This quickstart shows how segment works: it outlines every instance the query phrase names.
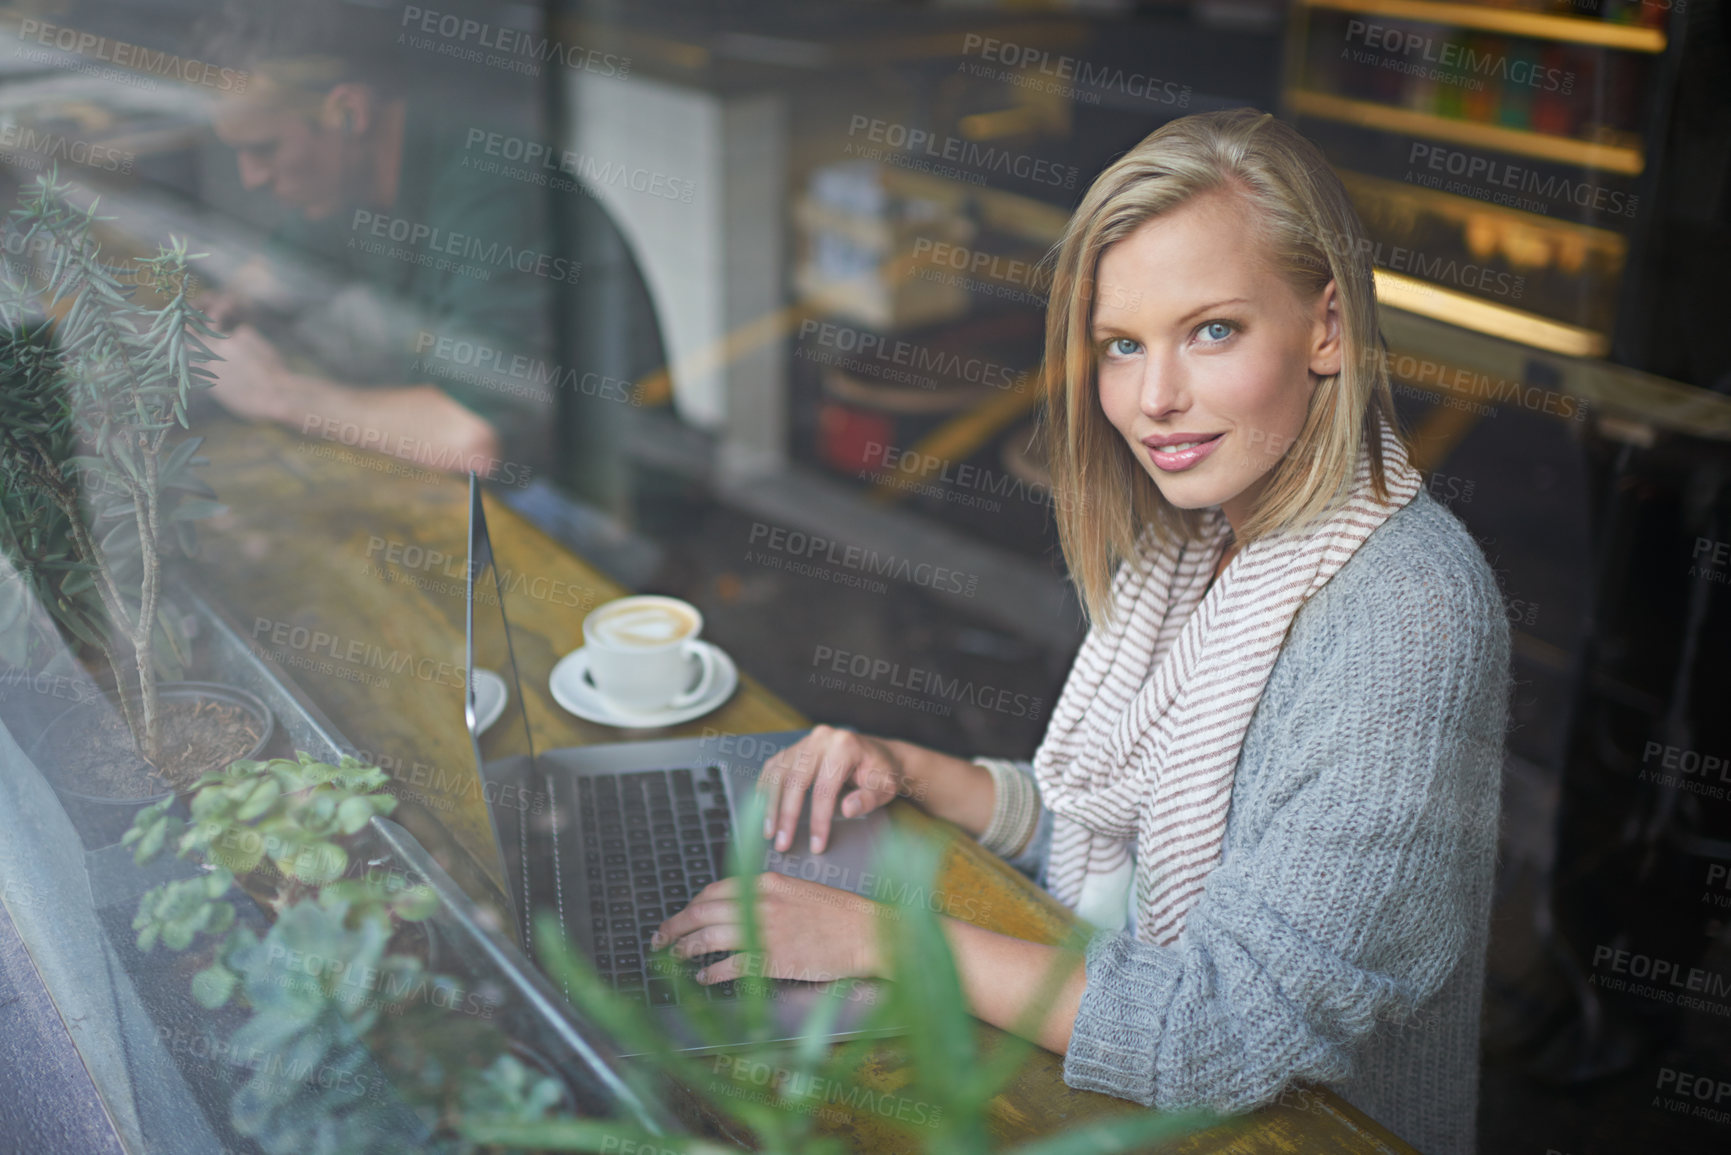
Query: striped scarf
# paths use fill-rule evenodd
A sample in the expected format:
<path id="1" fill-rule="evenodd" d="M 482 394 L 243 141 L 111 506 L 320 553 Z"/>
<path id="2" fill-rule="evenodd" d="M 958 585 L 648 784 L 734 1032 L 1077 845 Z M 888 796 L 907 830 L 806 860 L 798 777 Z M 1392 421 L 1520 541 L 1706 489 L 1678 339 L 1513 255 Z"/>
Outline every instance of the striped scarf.
<path id="1" fill-rule="evenodd" d="M 1043 804 L 1055 814 L 1046 885 L 1067 906 L 1096 905 L 1101 890 L 1124 876 L 1135 838 L 1136 936 L 1157 946 L 1174 942 L 1221 853 L 1235 768 L 1251 717 L 1296 614 L 1383 521 L 1413 498 L 1423 483 L 1387 423 L 1382 424 L 1382 444 L 1389 501 L 1378 501 L 1371 487 L 1368 451 L 1361 452 L 1353 486 L 1346 502 L 1310 524 L 1250 542 L 1232 559 L 1211 589 L 1208 582 L 1231 529 L 1216 507 L 1198 538 L 1187 543 L 1164 541 L 1148 526 L 1112 582 L 1114 615 L 1088 632 L 1033 761 Z"/>

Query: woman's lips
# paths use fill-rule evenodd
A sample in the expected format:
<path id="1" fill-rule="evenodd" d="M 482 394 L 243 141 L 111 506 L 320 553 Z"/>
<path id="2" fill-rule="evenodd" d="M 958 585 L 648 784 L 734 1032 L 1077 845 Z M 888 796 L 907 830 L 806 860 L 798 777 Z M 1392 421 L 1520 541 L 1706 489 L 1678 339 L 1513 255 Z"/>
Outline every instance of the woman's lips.
<path id="1" fill-rule="evenodd" d="M 1156 467 L 1166 472 L 1177 472 L 1189 469 L 1210 455 L 1220 442 L 1225 434 L 1217 434 L 1206 440 L 1185 449 L 1161 448 L 1146 445 L 1150 458 Z"/>

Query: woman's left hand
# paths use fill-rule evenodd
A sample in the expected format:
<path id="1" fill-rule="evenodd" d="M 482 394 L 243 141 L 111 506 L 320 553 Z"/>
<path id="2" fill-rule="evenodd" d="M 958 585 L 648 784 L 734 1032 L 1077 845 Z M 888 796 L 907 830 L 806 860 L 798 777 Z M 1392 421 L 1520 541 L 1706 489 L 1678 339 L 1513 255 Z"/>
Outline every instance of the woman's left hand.
<path id="1" fill-rule="evenodd" d="M 765 956 L 761 964 L 748 965 L 744 953 L 735 953 L 706 967 L 697 977 L 706 984 L 738 978 L 748 973 L 763 977 L 817 981 L 854 977 L 881 977 L 878 925 L 886 908 L 872 900 L 825 885 L 767 871 L 756 876 L 759 943 Z M 721 951 L 743 952 L 745 946 L 740 878 L 728 877 L 705 886 L 685 908 L 663 922 L 651 944 L 653 950 L 669 944 L 675 957 L 686 958 Z"/>

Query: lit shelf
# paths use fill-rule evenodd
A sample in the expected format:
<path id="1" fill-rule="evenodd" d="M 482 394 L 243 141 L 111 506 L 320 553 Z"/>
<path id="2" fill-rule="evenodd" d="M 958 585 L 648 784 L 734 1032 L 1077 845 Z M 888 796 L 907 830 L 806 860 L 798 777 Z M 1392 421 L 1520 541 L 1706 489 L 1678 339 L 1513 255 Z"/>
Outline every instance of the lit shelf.
<path id="1" fill-rule="evenodd" d="M 1374 272 L 1378 304 L 1402 310 L 1531 347 L 1574 357 L 1602 358 L 1607 354 L 1610 342 L 1604 334 L 1484 300 L 1399 273 L 1377 268 Z"/>
<path id="2" fill-rule="evenodd" d="M 1568 357 L 1468 330 L 1402 309 L 1388 309 L 1382 315 L 1382 329 L 1392 355 L 1432 361 L 1430 371 L 1411 385 L 1447 393 L 1437 382 L 1451 378 L 1456 369 L 1513 383 L 1532 380 L 1536 363 L 1549 371 L 1549 389 L 1584 400 L 1603 431 L 1607 417 L 1665 432 L 1731 444 L 1731 398 L 1600 359 Z"/>
<path id="3" fill-rule="evenodd" d="M 1592 19 L 1489 7 L 1476 4 L 1437 2 L 1430 0 L 1302 0 L 1308 7 L 1377 16 L 1384 18 L 1475 29 L 1543 40 L 1581 44 L 1637 52 L 1658 54 L 1666 50 L 1666 34 L 1660 29 L 1618 24 Z"/>
<path id="4" fill-rule="evenodd" d="M 1465 225 L 1471 218 L 1490 218 L 1553 235 L 1575 237 L 1620 267 L 1626 259 L 1629 239 L 1614 230 L 1566 219 L 1562 219 L 1439 190 L 1373 176 L 1337 167 L 1335 171 L 1357 205 L 1371 200 L 1404 202 L 1417 210 L 1437 216 L 1457 226 Z"/>
<path id="5" fill-rule="evenodd" d="M 1643 151 L 1636 146 L 1598 143 L 1435 115 L 1392 106 L 1294 88 L 1286 91 L 1287 106 L 1296 113 L 1373 129 L 1513 153 L 1544 160 L 1628 175 L 1638 175 L 1644 167 Z"/>

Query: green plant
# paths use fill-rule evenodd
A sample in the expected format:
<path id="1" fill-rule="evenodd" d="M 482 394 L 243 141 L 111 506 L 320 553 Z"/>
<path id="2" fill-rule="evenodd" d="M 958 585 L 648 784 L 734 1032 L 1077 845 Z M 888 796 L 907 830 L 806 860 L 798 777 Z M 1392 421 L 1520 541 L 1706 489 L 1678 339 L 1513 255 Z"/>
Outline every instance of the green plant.
<path id="1" fill-rule="evenodd" d="M 459 1017 L 429 1018 L 429 1007 L 455 1004 L 458 994 L 412 999 L 411 992 L 456 984 L 391 946 L 397 931 L 432 912 L 426 888 L 351 878 L 349 841 L 376 815 L 392 812 L 384 771 L 347 759 L 332 767 L 301 753 L 295 761 L 240 762 L 201 781 L 184 824 L 161 802 L 142 811 L 124 840 L 142 865 L 171 848 L 208 866 L 198 877 L 161 885 L 143 896 L 135 923 L 140 949 L 213 943 L 212 961 L 192 978 L 193 996 L 210 1008 L 238 1001 L 252 1012 L 230 1039 L 230 1053 L 269 1055 L 233 1097 L 232 1122 L 270 1153 L 357 1155 L 401 1145 L 401 1120 L 365 1088 L 369 1059 L 391 1061 L 394 1088 L 419 1109 L 426 1130 L 416 1149 L 456 1155 L 502 1150 L 619 1151 L 631 1140 L 650 1150 L 708 1155 L 730 1149 L 699 1136 L 634 1134 L 616 1120 L 577 1118 L 561 1112 L 562 1086 L 527 1067 Z M 873 1043 L 869 1038 L 831 1046 L 827 1034 L 847 999 L 876 988 L 837 983 L 817 1006 L 792 1049 L 772 1041 L 769 983 L 751 976 L 736 981 L 754 1041 L 730 1050 L 726 1067 L 679 1050 L 637 1003 L 622 1001 L 549 920 L 539 923 L 545 968 L 594 1022 L 647 1057 L 625 1071 L 646 1101 L 660 1098 L 659 1080 L 676 1079 L 769 1152 L 816 1155 L 843 1150 L 817 1123 L 836 1088 L 854 1102 Z M 981 1057 L 943 929 L 926 903 L 888 908 L 882 924 L 896 976 L 863 1026 L 910 1025 L 904 1039 L 921 1108 L 907 1125 L 925 1150 L 969 1154 L 990 1151 L 985 1112 L 1033 1047 L 1013 1035 L 989 1057 Z M 1131 1112 L 1018 1147 L 1018 1155 L 1065 1155 L 1126 1150 L 1187 1133 L 1209 1117 Z M 882 868 L 892 894 L 929 895 L 937 858 L 930 846 L 897 839 L 886 847 Z M 718 1015 L 679 964 L 663 955 L 665 972 L 683 989 L 700 1042 L 723 1043 Z M 240 926 L 228 897 L 237 880 L 248 880 L 278 917 L 263 938 Z M 734 851 L 734 873 L 762 859 L 759 816 L 746 815 Z M 746 958 L 761 960 L 754 888 L 745 887 Z M 761 1067 L 779 1076 L 767 1088 L 735 1076 Z M 310 974 L 283 960 L 322 959 Z M 314 1081 L 282 1075 L 317 1069 L 328 1077 Z"/>
<path id="2" fill-rule="evenodd" d="M 228 1040 L 230 1055 L 258 1057 L 230 1104 L 233 1126 L 273 1155 L 353 1155 L 393 1149 L 402 1136 L 403 1104 L 371 1084 L 382 1051 L 425 1132 L 422 1149 L 460 1155 L 480 1149 L 475 1142 L 455 1135 L 448 1119 L 474 1109 L 522 1121 L 538 1119 L 564 1094 L 560 1084 L 527 1071 L 486 1025 L 447 1014 L 466 998 L 458 980 L 429 972 L 422 960 L 397 946 L 404 928 L 422 921 L 438 907 L 433 891 L 393 873 L 355 877 L 351 843 L 374 817 L 394 811 L 385 772 L 347 757 L 334 766 L 300 752 L 295 760 L 239 761 L 200 780 L 190 801 L 190 822 L 175 817 L 169 799 L 141 810 L 123 840 L 141 866 L 170 850 L 207 868 L 197 876 L 157 886 L 142 896 L 134 923 L 139 949 L 209 947 L 210 961 L 190 982 L 194 999 L 213 1010 L 235 1001 L 251 1013 Z M 228 896 L 239 881 L 277 917 L 262 937 L 240 924 Z M 482 1069 L 475 1063 L 496 1051 L 498 1056 Z"/>
<path id="3" fill-rule="evenodd" d="M 193 389 L 206 387 L 213 376 L 202 365 L 215 357 L 200 337 L 218 336 L 189 298 L 189 254 L 179 238 L 138 263 L 124 286 L 124 268 L 106 263 L 93 233 L 100 216 L 70 207 L 66 187 L 52 174 L 39 177 L 8 221 L 9 248 L 27 259 L 0 262 L 0 540 L 10 571 L 0 578 L 0 660 L 25 665 L 32 640 L 29 606 L 33 597 L 71 637 L 100 651 L 113 674 L 121 708 L 140 754 L 154 766 L 161 758 L 157 680 L 180 677 L 187 660 L 185 637 L 162 592 L 162 564 L 173 554 L 195 551 L 192 523 L 219 510 L 214 493 L 194 472 L 200 438 L 181 437 Z M 166 302 L 153 309 L 134 302 L 131 292 L 142 283 Z"/>
<path id="4" fill-rule="evenodd" d="M 753 1028 L 754 1041 L 731 1049 L 725 1065 L 678 1050 L 639 1004 L 619 999 L 583 954 L 564 944 L 555 920 L 539 922 L 540 941 L 550 944 L 541 962 L 581 1009 L 633 1049 L 645 1052 L 645 1067 L 633 1069 L 647 1095 L 656 1079 L 675 1080 L 701 1098 L 714 1113 L 753 1134 L 761 1152 L 812 1155 L 846 1150 L 840 1139 L 821 1134 L 817 1114 L 840 1088 L 850 1102 L 862 1095 L 861 1068 L 875 1044 L 868 1038 L 832 1045 L 827 1037 L 844 1001 L 869 988 L 840 982 L 812 1012 L 793 1048 L 770 1042 L 769 984 L 759 979 L 738 979 L 742 1013 Z M 986 1126 L 988 1104 L 1005 1088 L 1034 1045 L 1025 1039 L 1065 976 L 1057 971 L 1045 977 L 1047 997 L 1035 998 L 1018 1030 L 988 1059 L 976 1050 L 976 1023 L 967 1009 L 949 945 L 936 914 L 920 901 L 888 910 L 880 921 L 896 981 L 883 984 L 886 996 L 869 1015 L 863 1029 L 903 1023 L 908 1031 L 898 1042 L 910 1059 L 913 1076 L 905 1088 L 915 1090 L 924 1109 L 895 1116 L 922 1150 L 953 1155 L 981 1155 L 992 1149 Z M 647 1152 L 673 1151 L 704 1155 L 727 1149 L 699 1136 L 627 1133 L 617 1122 L 558 1117 L 527 1121 L 471 1114 L 463 1119 L 463 1133 L 476 1140 L 551 1150 L 617 1152 L 633 1141 Z M 1065 1155 L 1130 1150 L 1185 1134 L 1217 1119 L 1205 1114 L 1162 1115 L 1143 1111 L 1115 1116 L 1013 1148 L 1020 1155 Z M 938 858 L 933 847 L 899 835 L 885 845 L 878 869 L 898 894 L 930 895 Z M 671 962 L 664 970 L 684 988 L 680 1004 L 689 1009 L 699 1041 L 716 1047 L 726 1042 L 713 1008 L 679 966 Z M 746 863 L 762 862 L 761 816 L 753 813 L 738 823 L 732 872 L 747 876 Z M 746 886 L 742 905 L 747 959 L 760 959 L 755 888 Z M 774 1086 L 742 1085 L 735 1072 L 774 1071 Z"/>

